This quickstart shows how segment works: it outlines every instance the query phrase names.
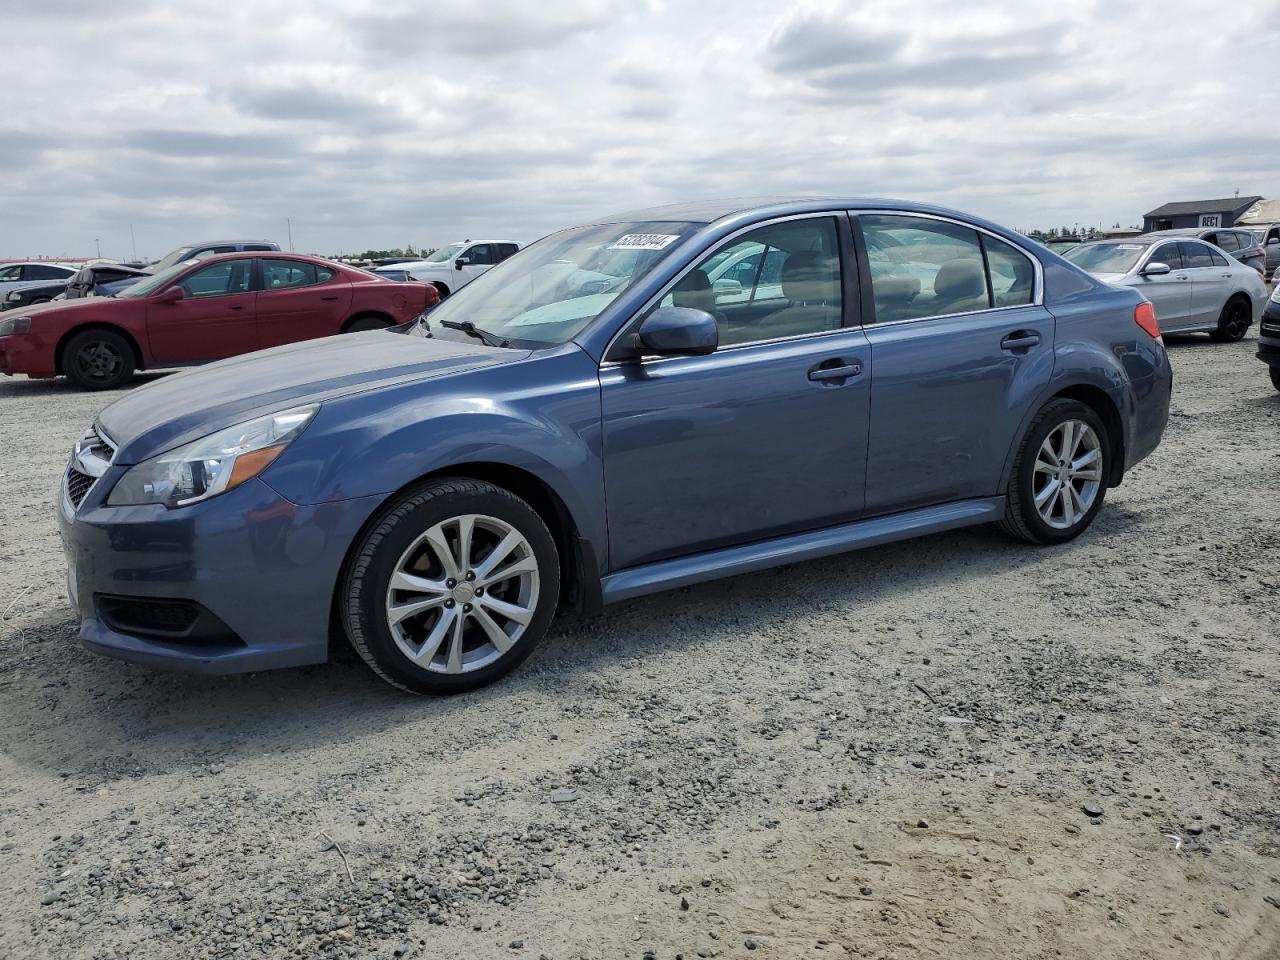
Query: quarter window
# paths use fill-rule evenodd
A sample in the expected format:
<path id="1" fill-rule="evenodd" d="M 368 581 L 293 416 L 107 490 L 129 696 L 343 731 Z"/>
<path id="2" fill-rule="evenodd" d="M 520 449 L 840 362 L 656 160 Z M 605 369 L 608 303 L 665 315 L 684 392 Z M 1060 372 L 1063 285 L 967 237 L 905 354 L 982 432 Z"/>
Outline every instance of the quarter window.
<path id="1" fill-rule="evenodd" d="M 1224 256 L 1216 251 L 1212 250 L 1208 250 L 1214 266 L 1224 267 L 1228 266 L 1228 262 Z"/>
<path id="2" fill-rule="evenodd" d="M 782 222 L 751 231 L 713 253 L 687 273 L 661 301 L 662 306 L 692 307 L 712 314 L 717 320 L 722 347 L 811 334 L 841 328 L 843 307 L 839 245 L 834 219 L 826 216 Z"/>
<path id="3" fill-rule="evenodd" d="M 179 284 L 187 297 L 197 299 L 249 292 L 250 286 L 250 261 L 246 259 L 221 261 L 195 270 L 181 279 Z"/>
<path id="4" fill-rule="evenodd" d="M 264 291 L 268 291 L 313 285 L 323 280 L 318 276 L 316 266 L 308 262 L 265 259 L 262 262 Z M 332 272 L 328 272 L 328 276 L 324 277 L 332 276 Z"/>
<path id="5" fill-rule="evenodd" d="M 1203 244 L 1183 241 L 1179 243 L 1184 269 L 1212 267 L 1213 263 L 1209 248 Z"/>
<path id="6" fill-rule="evenodd" d="M 1237 235 L 1233 233 L 1224 231 L 1216 235 L 1216 239 L 1210 238 L 1206 238 L 1227 252 L 1234 252 L 1240 250 L 1240 243 Z"/>
<path id="7" fill-rule="evenodd" d="M 900 215 L 864 215 L 859 218 L 863 229 L 870 270 L 876 322 L 890 322 L 990 309 L 991 302 L 981 243 L 976 230 L 943 221 Z M 1018 279 L 1001 275 L 1000 282 L 1013 287 Z"/>
<path id="8" fill-rule="evenodd" d="M 30 280 L 48 280 L 65 279 L 73 275 L 76 271 L 65 268 L 44 264 L 32 264 L 27 267 L 24 273 L 24 278 Z"/>
<path id="9" fill-rule="evenodd" d="M 982 234 L 980 238 L 985 252 L 992 296 L 996 307 L 1024 305 L 1032 303 L 1034 287 L 1034 268 L 1029 258 L 1004 241 Z"/>

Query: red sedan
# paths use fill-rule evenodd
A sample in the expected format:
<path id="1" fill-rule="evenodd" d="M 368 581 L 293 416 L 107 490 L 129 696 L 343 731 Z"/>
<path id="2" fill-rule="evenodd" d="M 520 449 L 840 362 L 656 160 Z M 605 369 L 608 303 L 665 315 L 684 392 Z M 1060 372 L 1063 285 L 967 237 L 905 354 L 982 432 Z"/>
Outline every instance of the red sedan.
<path id="1" fill-rule="evenodd" d="M 64 375 L 85 389 L 106 389 L 122 385 L 139 369 L 201 363 L 284 344 L 341 333 L 377 329 L 409 321 L 439 300 L 437 290 L 429 284 L 391 281 L 329 261 L 301 255 L 235 253 L 179 264 L 146 278 L 112 296 L 45 304 L 15 311 L 0 320 L 0 373 L 42 378 Z"/>

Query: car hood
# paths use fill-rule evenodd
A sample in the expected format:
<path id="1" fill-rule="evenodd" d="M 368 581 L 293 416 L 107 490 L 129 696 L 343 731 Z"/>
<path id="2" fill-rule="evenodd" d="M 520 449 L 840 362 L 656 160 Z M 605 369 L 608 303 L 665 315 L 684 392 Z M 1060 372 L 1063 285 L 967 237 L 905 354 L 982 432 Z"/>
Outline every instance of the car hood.
<path id="1" fill-rule="evenodd" d="M 44 287 L 66 286 L 70 278 L 65 279 L 21 281 L 8 283 L 5 287 L 5 293 L 39 288 Z"/>
<path id="2" fill-rule="evenodd" d="M 524 359 L 530 351 L 492 348 L 484 345 L 397 334 L 389 331 L 370 331 L 291 344 L 214 363 L 192 371 L 169 376 L 134 390 L 102 411 L 98 420 L 99 427 L 118 447 L 116 463 L 133 464 L 225 427 L 268 413 L 410 380 L 424 380 Z"/>

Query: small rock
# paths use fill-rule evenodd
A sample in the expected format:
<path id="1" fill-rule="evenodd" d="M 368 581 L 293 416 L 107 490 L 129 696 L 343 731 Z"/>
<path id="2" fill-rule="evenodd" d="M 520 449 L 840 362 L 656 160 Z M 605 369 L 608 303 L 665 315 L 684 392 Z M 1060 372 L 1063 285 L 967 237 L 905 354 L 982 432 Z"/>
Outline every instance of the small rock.
<path id="1" fill-rule="evenodd" d="M 925 819 L 921 819 L 917 822 L 916 826 L 921 829 L 929 829 L 929 823 Z"/>
<path id="2" fill-rule="evenodd" d="M 689 910 L 690 906 L 689 902 L 686 897 L 682 896 L 680 902 L 680 908 L 683 912 Z"/>
<path id="3" fill-rule="evenodd" d="M 1230 911 L 1227 906 L 1219 902 L 1220 903 L 1214 903 L 1213 908 L 1215 912 L 1224 917 L 1230 917 Z"/>
<path id="4" fill-rule="evenodd" d="M 519 939 L 515 940 L 512 940 L 509 945 L 510 949 L 516 950 L 523 949 L 524 945 L 524 941 Z"/>
<path id="5" fill-rule="evenodd" d="M 868 886 L 861 886 L 859 889 L 860 894 L 863 896 L 871 896 L 873 892 L 872 888 Z"/>
<path id="6" fill-rule="evenodd" d="M 578 790 L 571 788 L 556 788 L 551 791 L 549 795 L 550 801 L 554 803 L 564 803 L 576 801 L 579 797 Z"/>
<path id="7" fill-rule="evenodd" d="M 754 951 L 758 947 L 757 942 L 750 938 L 744 939 L 744 947 L 750 951 Z"/>
<path id="8" fill-rule="evenodd" d="M 1102 806 L 1095 801 L 1086 801 L 1082 807 L 1083 811 L 1091 818 L 1098 818 L 1104 815 L 1104 810 Z"/>
<path id="9" fill-rule="evenodd" d="M 55 892 L 50 892 L 43 897 L 41 901 L 41 905 L 48 906 L 57 902 L 58 898 L 58 894 Z"/>

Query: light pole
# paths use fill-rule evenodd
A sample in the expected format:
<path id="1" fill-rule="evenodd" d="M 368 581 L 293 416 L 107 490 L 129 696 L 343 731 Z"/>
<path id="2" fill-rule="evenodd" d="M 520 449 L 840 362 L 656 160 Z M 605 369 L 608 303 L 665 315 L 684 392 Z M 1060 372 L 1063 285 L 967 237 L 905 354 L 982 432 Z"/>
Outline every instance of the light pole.
<path id="1" fill-rule="evenodd" d="M 96 255 L 98 259 L 101 259 L 100 244 L 100 238 L 95 238 Z"/>

